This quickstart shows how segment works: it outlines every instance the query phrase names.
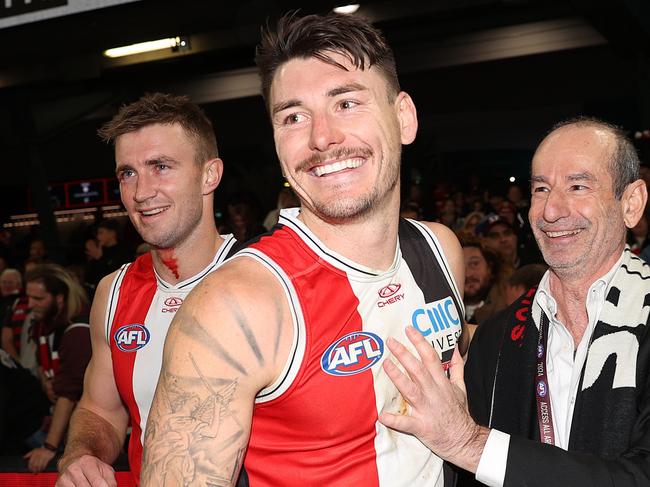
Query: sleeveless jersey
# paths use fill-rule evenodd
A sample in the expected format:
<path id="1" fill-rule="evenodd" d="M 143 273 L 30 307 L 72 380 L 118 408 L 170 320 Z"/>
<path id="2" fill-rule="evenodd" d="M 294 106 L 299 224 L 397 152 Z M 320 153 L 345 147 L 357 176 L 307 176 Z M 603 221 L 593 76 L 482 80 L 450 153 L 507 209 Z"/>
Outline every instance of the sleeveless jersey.
<path id="1" fill-rule="evenodd" d="M 147 253 L 134 261 L 121 267 L 111 285 L 106 311 L 106 338 L 110 346 L 114 375 L 118 391 L 129 412 L 132 429 L 129 446 L 129 464 L 136 483 L 139 484 L 145 427 L 161 368 L 164 342 L 171 321 L 183 301 L 194 287 L 228 257 L 236 241 L 232 235 L 227 235 L 211 263 L 196 275 L 175 285 L 168 284 L 158 276 L 154 269 L 151 254 Z"/>
<path id="2" fill-rule="evenodd" d="M 414 437 L 388 429 L 377 421 L 381 410 L 405 413 L 407 405 L 380 365 L 389 353 L 385 343 L 389 336 L 412 348 L 403 330 L 410 325 L 417 328 L 448 363 L 461 332 L 462 301 L 440 243 L 428 227 L 416 221 L 400 220 L 399 239 L 394 260 L 389 270 L 380 272 L 357 264 L 330 250 L 296 217 L 296 209 L 281 213 L 279 224 L 269 235 L 263 236 L 235 256 L 254 258 L 275 275 L 284 288 L 293 320 L 293 345 L 282 373 L 275 383 L 260 392 L 256 399 L 245 466 L 251 487 L 302 486 L 306 485 L 337 486 L 443 486 L 442 461 Z"/>

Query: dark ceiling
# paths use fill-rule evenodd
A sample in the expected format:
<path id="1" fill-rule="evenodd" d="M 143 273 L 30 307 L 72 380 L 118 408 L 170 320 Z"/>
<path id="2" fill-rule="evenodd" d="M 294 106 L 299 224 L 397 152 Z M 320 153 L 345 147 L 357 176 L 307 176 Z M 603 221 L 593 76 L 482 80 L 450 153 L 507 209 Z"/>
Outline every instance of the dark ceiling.
<path id="1" fill-rule="evenodd" d="M 214 123 L 227 172 L 218 199 L 244 188 L 255 192 L 264 205 L 271 205 L 281 179 L 276 163 L 271 133 L 257 85 L 253 58 L 260 27 L 292 9 L 323 13 L 342 2 L 242 1 L 236 2 L 145 0 L 0 30 L 0 142 L 3 172 L 0 201 L 4 215 L 27 210 L 27 187 L 37 194 L 48 182 L 112 176 L 113 168 L 112 150 L 99 142 L 94 132 L 121 104 L 138 98 L 143 92 L 157 90 L 185 93 L 204 107 Z M 584 113 L 601 116 L 635 131 L 650 126 L 650 20 L 645 0 L 405 0 L 362 2 L 360 12 L 382 29 L 395 51 L 403 87 L 414 96 L 420 119 L 419 139 L 404 154 L 405 177 L 462 179 L 465 167 L 497 177 L 514 172 L 525 176 L 531 151 L 547 127 L 559 119 Z M 122 61 L 104 58 L 103 49 L 175 35 L 189 38 L 189 50 L 135 56 Z"/>

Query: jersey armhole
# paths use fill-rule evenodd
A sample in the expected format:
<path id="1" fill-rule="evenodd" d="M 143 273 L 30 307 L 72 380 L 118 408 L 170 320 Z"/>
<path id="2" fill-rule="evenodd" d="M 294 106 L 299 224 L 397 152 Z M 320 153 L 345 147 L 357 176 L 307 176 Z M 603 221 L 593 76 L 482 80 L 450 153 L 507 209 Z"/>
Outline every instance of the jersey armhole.
<path id="1" fill-rule="evenodd" d="M 418 221 L 410 219 L 405 219 L 410 223 L 424 236 L 426 241 L 434 254 L 439 263 L 445 277 L 454 295 L 454 299 L 462 313 L 461 316 L 465 316 L 465 309 L 463 301 L 460 296 L 459 290 L 450 266 L 439 240 L 433 231 L 426 225 Z"/>
<path id="2" fill-rule="evenodd" d="M 105 314 L 105 321 L 104 326 L 107 343 L 110 348 L 110 333 L 117 306 L 121 285 L 127 270 L 130 267 L 131 263 L 127 263 L 122 266 L 117 273 L 111 284 L 107 301 L 107 308 Z"/>
<path id="3" fill-rule="evenodd" d="M 305 352 L 306 344 L 306 331 L 304 319 L 298 296 L 292 282 L 283 270 L 273 260 L 263 253 L 255 249 L 247 248 L 240 251 L 230 259 L 245 257 L 250 258 L 260 263 L 274 275 L 283 289 L 288 303 L 291 316 L 293 331 L 293 338 L 287 358 L 281 372 L 273 383 L 259 392 L 256 397 L 255 404 L 265 403 L 279 398 L 288 390 L 295 380 L 301 367 Z"/>

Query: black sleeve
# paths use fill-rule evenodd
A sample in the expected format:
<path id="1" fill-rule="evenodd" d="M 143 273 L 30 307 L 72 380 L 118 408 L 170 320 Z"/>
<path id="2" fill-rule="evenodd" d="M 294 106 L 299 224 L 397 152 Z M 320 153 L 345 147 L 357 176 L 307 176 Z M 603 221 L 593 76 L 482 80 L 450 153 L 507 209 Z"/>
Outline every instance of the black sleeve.
<path id="1" fill-rule="evenodd" d="M 469 349 L 464 374 L 468 398 L 468 403 L 470 412 L 475 421 L 481 425 L 488 426 L 490 415 L 492 391 L 499 349 L 506 322 L 506 311 L 503 311 L 487 320 L 477 328 Z"/>
<path id="2" fill-rule="evenodd" d="M 535 441 L 516 436 L 511 436 L 508 455 L 504 487 L 526 486 L 531 487 L 547 487 L 551 485 L 566 487 L 581 487 L 585 486 L 606 487 L 650 487 L 650 376 L 648 369 L 650 358 L 650 344 L 646 343 L 644 349 L 638 354 L 637 373 L 637 383 L 640 391 L 637 400 L 639 413 L 632 429 L 629 448 L 617 458 L 607 460 L 596 455 L 572 451 L 567 451 Z"/>

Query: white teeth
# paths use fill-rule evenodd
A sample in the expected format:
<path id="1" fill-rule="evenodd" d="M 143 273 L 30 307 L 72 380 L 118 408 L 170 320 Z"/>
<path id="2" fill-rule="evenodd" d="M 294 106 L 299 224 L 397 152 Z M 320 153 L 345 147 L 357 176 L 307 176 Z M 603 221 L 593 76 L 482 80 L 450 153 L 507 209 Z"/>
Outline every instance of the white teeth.
<path id="1" fill-rule="evenodd" d="M 146 216 L 151 216 L 162 212 L 163 210 L 164 212 L 164 208 L 157 208 L 159 209 L 155 209 L 146 211 L 142 211 L 141 213 Z"/>
<path id="2" fill-rule="evenodd" d="M 350 168 L 351 169 L 356 168 L 362 165 L 363 161 L 364 160 L 355 158 L 356 159 L 348 159 L 325 165 L 315 167 L 313 170 L 314 174 L 319 177 L 328 174 Z"/>
<path id="3" fill-rule="evenodd" d="M 575 230 L 571 231 L 559 231 L 553 232 L 549 231 L 545 233 L 552 238 L 561 237 L 569 235 L 574 235 L 580 232 L 580 230 Z"/>

